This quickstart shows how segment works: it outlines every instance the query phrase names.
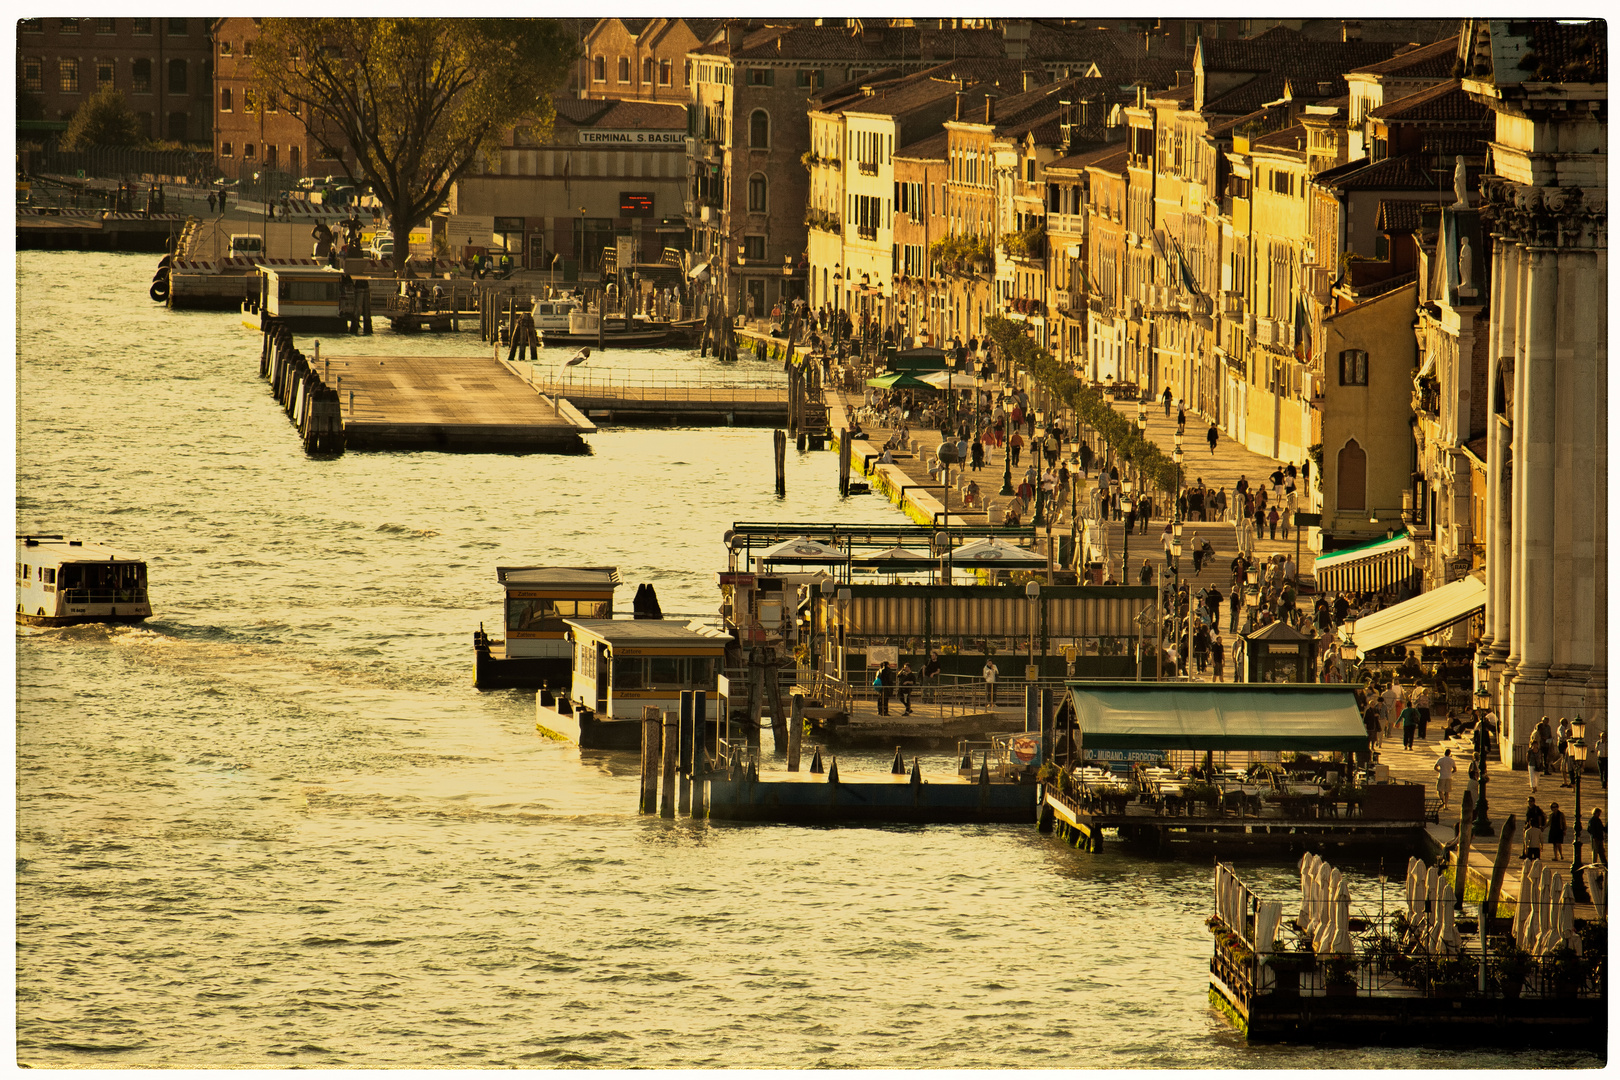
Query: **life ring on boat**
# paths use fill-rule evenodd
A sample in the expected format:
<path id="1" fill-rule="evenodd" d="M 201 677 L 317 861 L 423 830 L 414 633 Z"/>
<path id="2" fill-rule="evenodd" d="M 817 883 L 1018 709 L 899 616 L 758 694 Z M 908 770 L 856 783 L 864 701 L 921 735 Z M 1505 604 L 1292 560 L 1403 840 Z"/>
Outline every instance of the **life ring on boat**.
<path id="1" fill-rule="evenodd" d="M 163 303 L 168 300 L 170 293 L 170 286 L 167 274 L 163 274 L 154 279 L 149 290 L 149 296 L 154 302 Z"/>

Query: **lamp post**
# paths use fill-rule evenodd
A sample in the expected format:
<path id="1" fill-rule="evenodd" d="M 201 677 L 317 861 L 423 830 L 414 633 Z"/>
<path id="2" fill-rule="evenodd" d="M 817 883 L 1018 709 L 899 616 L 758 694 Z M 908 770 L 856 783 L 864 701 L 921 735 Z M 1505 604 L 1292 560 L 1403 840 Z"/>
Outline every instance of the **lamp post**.
<path id="1" fill-rule="evenodd" d="M 1340 658 L 1344 666 L 1344 681 L 1348 681 L 1348 674 L 1350 667 L 1356 663 L 1358 648 L 1354 642 L 1350 624 L 1346 623 L 1345 635 L 1339 643 Z M 1251 570 L 1251 582 L 1255 572 Z"/>
<path id="2" fill-rule="evenodd" d="M 1044 487 L 1039 481 L 1038 469 L 1035 487 L 1035 511 L 1031 522 L 1032 528 L 1039 528 L 1044 522 L 1044 517 L 1050 512 L 1045 504 Z M 1032 466 L 1041 460 L 1040 444 L 1032 432 L 1043 427 L 1044 413 L 1038 410 L 1034 412 L 1035 425 L 1031 430 L 1030 446 Z"/>
<path id="3" fill-rule="evenodd" d="M 1246 613 L 1244 634 L 1252 632 L 1257 615 L 1256 610 L 1259 600 L 1258 569 L 1250 565 L 1246 571 L 1246 580 L 1245 599 Z M 1345 640 L 1349 641 L 1350 629 L 1351 624 L 1347 623 Z M 1353 650 L 1350 654 L 1350 660 L 1354 663 L 1355 655 Z M 1351 643 L 1352 651 L 1355 646 Z"/>
<path id="4" fill-rule="evenodd" d="M 1012 484 L 1010 460 L 1010 448 L 1004 444 L 1004 470 L 1003 485 L 998 495 L 1009 498 L 1015 494 Z M 1006 440 L 1010 440 L 1012 432 L 1010 410 L 1004 410 L 1007 415 L 1007 421 L 1004 427 Z"/>
<path id="5" fill-rule="evenodd" d="M 838 671 L 847 684 L 849 678 L 847 668 L 847 632 L 848 610 L 852 593 L 848 587 L 837 589 L 836 596 L 839 612 L 839 642 Z"/>
<path id="6" fill-rule="evenodd" d="M 1139 435 L 1144 442 L 1146 441 L 1147 423 L 1147 409 L 1145 400 L 1139 398 L 1139 405 L 1136 423 Z M 1141 479 L 1139 466 L 1137 470 L 1139 483 Z M 1143 527 L 1145 532 L 1146 527 L 1145 522 Z"/>
<path id="7" fill-rule="evenodd" d="M 1573 835 L 1571 874 L 1573 889 L 1573 897 L 1577 902 L 1587 903 L 1591 901 L 1582 870 L 1582 849 L 1581 830 L 1582 826 L 1581 785 L 1587 748 L 1584 739 L 1586 723 L 1578 713 L 1571 722 L 1571 736 L 1566 747 L 1575 767 L 1574 785 L 1575 791 L 1575 817 Z"/>
<path id="8" fill-rule="evenodd" d="M 1124 541 L 1122 561 L 1122 584 L 1127 584 L 1130 572 L 1129 545 L 1130 528 L 1125 528 L 1124 533 Z M 1132 499 L 1134 488 L 1133 482 L 1129 479 L 1124 479 L 1121 485 L 1122 493 L 1128 502 Z"/>
<path id="9" fill-rule="evenodd" d="M 1480 705 L 1479 719 L 1476 723 L 1474 734 L 1474 760 L 1477 767 L 1478 796 L 1476 800 L 1473 833 L 1478 836 L 1494 836 L 1494 830 L 1488 817 L 1487 782 L 1487 760 L 1491 736 L 1484 717 L 1489 707 L 1489 690 L 1481 681 L 1476 687 L 1475 696 Z M 1579 823 L 1577 819 L 1577 826 L 1574 855 L 1575 861 L 1579 862 Z"/>
<path id="10" fill-rule="evenodd" d="M 1029 627 L 1029 658 L 1026 670 L 1026 681 L 1035 682 L 1038 678 L 1038 674 L 1035 664 L 1035 633 L 1038 611 L 1038 601 L 1042 585 L 1037 581 L 1030 581 L 1025 586 L 1025 594 L 1030 602 Z"/>

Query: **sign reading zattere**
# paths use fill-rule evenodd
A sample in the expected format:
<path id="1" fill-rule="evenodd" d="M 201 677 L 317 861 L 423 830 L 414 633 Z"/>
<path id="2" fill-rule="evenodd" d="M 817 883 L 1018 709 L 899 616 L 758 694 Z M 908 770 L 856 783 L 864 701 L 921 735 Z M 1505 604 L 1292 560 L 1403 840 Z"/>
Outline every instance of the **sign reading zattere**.
<path id="1" fill-rule="evenodd" d="M 683 145 L 687 134 L 684 130 L 651 131 L 635 130 L 585 130 L 580 132 L 581 143 L 589 145 L 640 145 L 644 146 L 661 145 Z"/>

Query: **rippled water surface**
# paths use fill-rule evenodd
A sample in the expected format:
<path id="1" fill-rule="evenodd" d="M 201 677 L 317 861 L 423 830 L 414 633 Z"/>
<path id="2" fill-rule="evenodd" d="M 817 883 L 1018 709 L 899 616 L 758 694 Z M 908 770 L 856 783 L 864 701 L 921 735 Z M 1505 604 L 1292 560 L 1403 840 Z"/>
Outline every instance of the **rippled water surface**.
<path id="1" fill-rule="evenodd" d="M 471 631 L 499 623 L 498 563 L 616 563 L 629 583 L 655 581 L 666 612 L 713 614 L 721 532 L 734 520 L 899 520 L 873 499 L 837 500 L 832 454 L 790 455 L 787 501 L 772 494 L 768 430 L 614 431 L 594 435 L 589 458 L 361 454 L 311 461 L 257 375 L 258 339 L 229 314 L 168 312 L 145 299 L 155 256 L 23 253 L 19 257 L 17 527 L 110 540 L 148 557 L 155 617 L 139 629 L 17 630 L 17 1058 L 44 1067 L 1425 1067 L 1551 1065 L 1591 1059 L 1397 1050 L 1248 1049 L 1206 1005 L 1208 865 L 1080 854 L 1023 826 L 814 829 L 647 820 L 634 814 L 636 760 L 575 750 L 535 736 L 531 694 L 471 690 Z M 729 371 L 685 353 L 592 357 L 602 367 L 771 381 L 770 366 L 746 360 Z M 385 332 L 323 343 L 329 354 L 477 352 L 476 335 L 400 339 Z M 1263 891 L 1285 897 L 1298 882 L 1283 865 L 1246 870 Z"/>

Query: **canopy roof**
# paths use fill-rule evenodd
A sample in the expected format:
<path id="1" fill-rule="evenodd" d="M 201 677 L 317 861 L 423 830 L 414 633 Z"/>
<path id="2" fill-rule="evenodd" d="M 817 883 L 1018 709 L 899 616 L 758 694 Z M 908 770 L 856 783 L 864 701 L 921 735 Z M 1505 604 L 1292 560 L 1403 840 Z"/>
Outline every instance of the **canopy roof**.
<path id="1" fill-rule="evenodd" d="M 1404 581 L 1412 576 L 1411 545 L 1407 534 L 1401 534 L 1317 557 L 1313 566 L 1318 592 L 1371 591 Z"/>
<path id="2" fill-rule="evenodd" d="M 497 577 L 499 582 L 509 588 L 527 589 L 546 588 L 577 589 L 598 589 L 611 594 L 615 585 L 623 583 L 616 567 L 529 566 L 519 567 L 497 566 Z"/>
<path id="3" fill-rule="evenodd" d="M 950 561 L 954 566 L 989 568 L 1008 566 L 1046 566 L 1046 557 L 1031 550 L 1018 547 L 997 538 L 988 537 L 961 546 L 950 553 Z"/>
<path id="4" fill-rule="evenodd" d="M 1351 686 L 1343 684 L 1182 684 L 1143 682 L 1090 682 L 1068 682 L 1083 750 L 1146 750 L 1364 752 L 1369 741 Z"/>
<path id="5" fill-rule="evenodd" d="M 811 538 L 794 538 L 786 541 L 758 554 L 758 558 L 767 562 L 782 563 L 842 564 L 850 557 L 845 553 Z"/>
<path id="6" fill-rule="evenodd" d="M 1465 619 L 1485 606 L 1486 586 L 1480 578 L 1468 577 L 1422 594 L 1355 621 L 1351 629 L 1358 654 L 1432 633 Z"/>

